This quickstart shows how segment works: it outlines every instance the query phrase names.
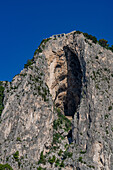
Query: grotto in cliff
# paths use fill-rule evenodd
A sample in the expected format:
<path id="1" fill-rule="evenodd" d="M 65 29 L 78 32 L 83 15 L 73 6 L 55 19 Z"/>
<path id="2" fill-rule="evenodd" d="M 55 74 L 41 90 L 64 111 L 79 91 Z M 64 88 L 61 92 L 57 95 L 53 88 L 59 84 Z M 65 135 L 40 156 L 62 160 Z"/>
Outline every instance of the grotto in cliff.
<path id="1" fill-rule="evenodd" d="M 10 170 L 73 170 L 79 169 L 80 170 L 113 170 L 113 52 L 109 49 L 101 46 L 93 36 L 78 31 L 74 31 L 67 34 L 55 35 L 43 40 L 40 45 L 36 50 L 32 59 L 26 64 L 21 72 L 13 78 L 12 82 L 4 81 L 0 82 L 0 96 L 1 100 L 0 107 L 0 168 L 4 168 Z"/>

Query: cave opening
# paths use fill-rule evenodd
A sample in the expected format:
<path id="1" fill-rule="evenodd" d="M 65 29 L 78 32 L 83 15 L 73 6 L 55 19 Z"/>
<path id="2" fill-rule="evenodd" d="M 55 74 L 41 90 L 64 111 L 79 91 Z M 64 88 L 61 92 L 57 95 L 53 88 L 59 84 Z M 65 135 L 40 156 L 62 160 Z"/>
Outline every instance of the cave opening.
<path id="1" fill-rule="evenodd" d="M 63 104 L 64 108 L 64 112 L 65 116 L 69 116 L 74 117 L 74 115 L 80 103 L 81 96 L 82 84 L 82 78 L 83 76 L 81 68 L 80 62 L 77 55 L 68 48 L 70 47 L 64 47 L 64 50 L 67 62 L 67 71 L 68 69 L 67 78 L 67 91 Z"/>

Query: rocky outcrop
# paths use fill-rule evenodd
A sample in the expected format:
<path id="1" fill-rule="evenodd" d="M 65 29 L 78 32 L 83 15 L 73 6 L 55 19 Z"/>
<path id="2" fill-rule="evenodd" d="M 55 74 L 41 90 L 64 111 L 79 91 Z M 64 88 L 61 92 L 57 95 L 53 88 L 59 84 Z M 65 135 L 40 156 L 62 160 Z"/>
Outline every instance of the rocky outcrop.
<path id="1" fill-rule="evenodd" d="M 54 116 L 53 113 L 53 104 L 49 90 L 44 80 L 44 71 L 46 68 L 46 64 L 42 65 L 45 60 L 46 59 L 38 57 L 37 61 L 32 63 L 32 67 L 27 68 L 23 70 L 20 74 L 14 77 L 11 83 L 2 84 L 7 88 L 5 88 L 4 109 L 2 113 L 1 121 L 0 126 L 0 150 L 1 150 L 0 154 L 1 160 L 0 162 L 5 163 L 7 159 L 12 165 L 14 169 L 18 169 L 17 164 L 23 164 L 23 168 L 29 169 L 32 164 L 39 159 L 42 150 L 46 151 L 52 141 L 53 132 L 52 131 L 52 125 Z M 14 160 L 11 158 L 14 158 L 14 154 L 19 152 L 19 156 L 21 160 L 20 160 L 13 164 Z"/>
<path id="2" fill-rule="evenodd" d="M 113 84 L 112 82 L 113 78 L 113 63 L 112 59 L 113 57 L 113 53 L 109 50 L 105 49 L 98 44 L 94 44 L 91 40 L 87 40 L 82 34 L 70 33 L 64 37 L 51 42 L 48 46 L 44 51 L 44 53 L 48 60 L 48 65 L 49 75 L 47 78 L 47 83 L 53 98 L 55 102 L 56 106 L 60 107 L 64 112 L 64 114 L 70 116 L 74 117 L 73 122 L 73 139 L 77 145 L 81 146 L 81 149 L 87 151 L 87 155 L 88 159 L 95 164 L 98 170 L 103 168 L 108 169 L 112 169 L 112 162 L 113 146 L 112 148 L 113 140 L 112 132 L 113 120 L 113 112 L 112 108 L 113 94 L 112 96 Z"/>
<path id="3" fill-rule="evenodd" d="M 85 170 L 89 169 L 108 170 L 113 170 L 113 164 L 113 102 L 113 53 L 88 39 L 81 33 L 75 31 L 68 34 L 63 34 L 59 36 L 53 36 L 48 39 L 43 40 L 39 48 L 37 49 L 32 61 L 28 63 L 21 73 L 14 78 L 11 83 L 2 83 L 5 88 L 4 95 L 4 102 L 3 100 L 4 108 L 1 118 L 0 131 L 0 147 L 1 153 L 0 157 L 2 165 L 8 162 L 14 169 L 30 169 L 45 168 L 49 170 L 52 169 L 78 169 Z M 15 160 L 15 154 L 19 158 Z M 55 109 L 56 106 L 60 109 Z M 71 119 L 71 123 L 68 119 Z"/>
<path id="4" fill-rule="evenodd" d="M 47 59 L 48 63 L 48 69 L 49 73 L 46 79 L 47 79 L 47 83 L 50 90 L 50 92 L 52 95 L 52 97 L 57 107 L 62 108 L 60 109 L 65 112 L 63 113 L 67 116 L 74 116 L 75 111 L 76 113 L 77 108 L 80 103 L 80 98 L 82 86 L 82 79 L 83 73 L 82 75 L 82 70 L 79 59 L 77 55 L 77 53 L 75 53 L 75 45 L 74 43 L 74 47 L 68 47 L 70 46 L 68 44 L 72 43 L 73 36 L 71 34 L 69 39 L 65 37 L 58 39 L 60 40 L 55 40 L 51 42 L 45 51 L 44 49 L 44 53 Z"/>

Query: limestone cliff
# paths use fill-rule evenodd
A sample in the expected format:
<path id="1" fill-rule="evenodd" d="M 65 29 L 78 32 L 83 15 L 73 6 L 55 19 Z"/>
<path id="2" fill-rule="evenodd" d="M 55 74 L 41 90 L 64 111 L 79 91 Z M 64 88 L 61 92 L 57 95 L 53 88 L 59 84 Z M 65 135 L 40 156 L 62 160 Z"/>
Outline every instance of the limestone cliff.
<path id="1" fill-rule="evenodd" d="M 62 169 L 76 169 L 85 170 L 89 169 L 102 170 L 113 170 L 113 89 L 113 54 L 111 51 L 104 48 L 88 39 L 81 33 L 75 31 L 67 34 L 56 35 L 44 40 L 36 51 L 32 60 L 27 63 L 21 73 L 13 78 L 12 82 L 2 82 L 2 86 L 5 88 L 4 93 L 4 98 L 3 102 L 4 108 L 1 115 L 0 132 L 0 161 L 2 165 L 8 163 L 14 169 L 39 169 L 55 170 Z"/>

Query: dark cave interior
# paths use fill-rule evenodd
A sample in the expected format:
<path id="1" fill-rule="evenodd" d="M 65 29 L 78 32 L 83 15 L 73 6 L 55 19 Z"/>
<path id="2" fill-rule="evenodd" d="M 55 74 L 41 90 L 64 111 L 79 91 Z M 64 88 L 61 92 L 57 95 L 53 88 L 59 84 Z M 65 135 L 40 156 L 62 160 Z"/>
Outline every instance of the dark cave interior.
<path id="1" fill-rule="evenodd" d="M 80 62 L 77 55 L 68 48 L 70 47 L 64 47 L 64 50 L 67 62 L 67 68 L 68 72 L 67 79 L 67 93 L 64 100 L 64 112 L 65 116 L 70 116 L 74 117 L 75 111 L 76 113 L 77 108 L 80 103 L 81 96 L 82 82 L 82 76 L 83 76 L 81 68 Z"/>

